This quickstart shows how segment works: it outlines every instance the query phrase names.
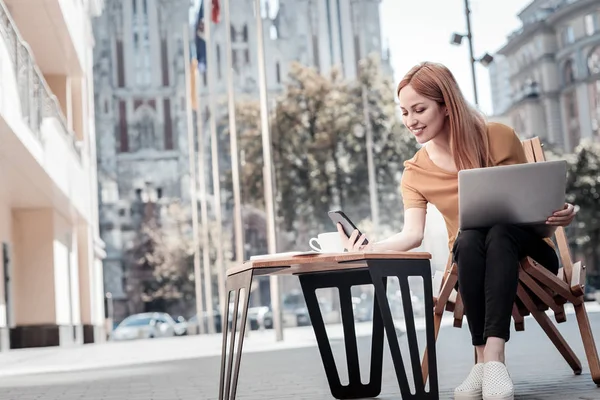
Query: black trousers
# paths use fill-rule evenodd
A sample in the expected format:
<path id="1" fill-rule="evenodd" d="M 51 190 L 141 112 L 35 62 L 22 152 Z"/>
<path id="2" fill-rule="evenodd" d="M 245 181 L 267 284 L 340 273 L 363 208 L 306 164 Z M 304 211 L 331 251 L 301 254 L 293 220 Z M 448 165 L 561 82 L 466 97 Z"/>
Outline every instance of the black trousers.
<path id="1" fill-rule="evenodd" d="M 512 225 L 497 225 L 488 229 L 465 230 L 460 232 L 453 247 L 453 257 L 458 266 L 458 284 L 474 346 L 485 344 L 488 337 L 504 338 L 507 342 L 510 337 L 510 326 L 513 304 L 516 297 L 519 261 L 525 256 L 529 256 L 553 273 L 557 274 L 559 267 L 558 257 L 554 249 L 534 232 L 526 228 Z"/>

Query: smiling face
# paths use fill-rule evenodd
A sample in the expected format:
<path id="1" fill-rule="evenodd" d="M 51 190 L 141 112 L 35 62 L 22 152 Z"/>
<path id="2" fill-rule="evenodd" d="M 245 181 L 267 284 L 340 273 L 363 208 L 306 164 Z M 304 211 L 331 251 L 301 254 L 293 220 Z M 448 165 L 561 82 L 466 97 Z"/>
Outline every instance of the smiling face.
<path id="1" fill-rule="evenodd" d="M 420 94 L 409 84 L 400 90 L 398 97 L 399 97 L 400 107 L 402 111 L 402 121 L 415 137 L 419 144 L 423 144 L 433 139 L 441 133 L 447 131 L 447 108 L 428 98 Z"/>

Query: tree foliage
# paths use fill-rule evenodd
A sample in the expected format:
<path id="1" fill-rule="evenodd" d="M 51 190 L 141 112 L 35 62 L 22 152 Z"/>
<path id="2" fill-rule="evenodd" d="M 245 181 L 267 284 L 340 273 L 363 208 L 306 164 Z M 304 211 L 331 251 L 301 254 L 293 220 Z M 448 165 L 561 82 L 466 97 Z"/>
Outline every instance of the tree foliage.
<path id="1" fill-rule="evenodd" d="M 566 156 L 569 163 L 569 171 L 567 185 L 567 200 L 578 207 L 578 213 L 572 227 L 569 230 L 571 243 L 586 256 L 588 265 L 591 270 L 589 274 L 600 275 L 600 253 L 599 249 L 600 237 L 600 142 L 584 142 L 577 147 L 573 154 Z"/>
<path id="2" fill-rule="evenodd" d="M 370 212 L 366 138 L 366 123 L 370 124 L 373 137 L 373 149 L 381 220 L 397 229 L 401 227 L 403 209 L 399 192 L 400 176 L 404 161 L 412 156 L 416 150 L 416 143 L 403 127 L 398 118 L 394 97 L 394 84 L 381 73 L 375 57 L 362 60 L 358 80 L 345 80 L 337 69 L 323 75 L 313 68 L 292 63 L 285 90 L 274 102 L 269 114 L 269 120 L 272 139 L 273 165 L 279 232 L 314 233 L 333 229 L 326 212 L 340 207 L 355 221 L 369 220 Z M 236 105 L 236 119 L 238 130 L 240 154 L 240 170 L 243 202 L 264 210 L 263 159 L 260 123 L 260 108 L 257 101 L 239 101 Z M 367 118 L 364 112 L 363 89 L 367 98 Z"/>
<path id="3" fill-rule="evenodd" d="M 169 312 L 171 308 L 184 309 L 194 305 L 195 290 L 194 285 L 195 279 L 193 267 L 193 246 L 189 216 L 189 207 L 185 207 L 178 202 L 174 201 L 167 203 L 150 203 L 143 205 L 143 215 L 140 226 L 132 247 L 127 252 L 130 268 L 130 275 L 128 279 L 137 289 L 133 297 L 142 304 L 144 308 L 134 311 L 164 311 Z"/>

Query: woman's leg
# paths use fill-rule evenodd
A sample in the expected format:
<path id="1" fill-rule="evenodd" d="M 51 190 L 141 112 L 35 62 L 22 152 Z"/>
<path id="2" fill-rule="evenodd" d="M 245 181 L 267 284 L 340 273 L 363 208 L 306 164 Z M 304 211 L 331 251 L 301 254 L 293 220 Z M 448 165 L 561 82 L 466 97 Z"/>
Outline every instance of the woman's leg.
<path id="1" fill-rule="evenodd" d="M 537 235 L 527 228 L 509 225 L 496 225 L 489 230 L 485 241 L 486 255 L 485 298 L 485 324 L 483 337 L 486 342 L 484 357 L 485 361 L 497 361 L 504 362 L 504 343 L 510 339 L 510 324 L 513 304 L 515 300 L 518 281 L 519 261 L 528 254 L 555 274 L 558 269 L 558 259 L 553 249 Z"/>
<path id="2" fill-rule="evenodd" d="M 467 230 L 461 231 L 456 240 L 453 250 L 453 257 L 458 266 L 458 277 L 459 287 L 472 338 L 472 342 L 477 352 L 477 361 L 464 381 L 454 391 L 454 400 L 466 400 L 481 399 L 482 395 L 484 343 L 485 301 L 484 285 L 486 260 L 485 245 L 487 230 Z"/>
<path id="3" fill-rule="evenodd" d="M 512 309 L 516 296 L 520 260 L 527 255 L 537 258 L 540 263 L 545 263 L 546 268 L 554 272 L 558 270 L 558 261 L 553 249 L 532 231 L 526 228 L 508 225 L 499 225 L 491 228 L 488 233 L 485 244 L 486 250 L 486 272 L 485 283 L 486 315 L 484 333 L 485 346 L 482 385 L 482 396 L 484 400 L 514 400 L 514 386 L 505 364 L 505 344 L 509 339 Z"/>
<path id="4" fill-rule="evenodd" d="M 476 348 L 478 356 L 478 362 L 483 362 L 483 351 L 485 343 L 484 339 L 485 307 L 485 294 L 484 290 L 486 259 L 485 243 L 487 235 L 487 230 L 475 230 L 469 230 L 461 231 L 454 246 L 453 252 L 455 262 L 458 264 L 458 277 L 459 287 L 468 323 L 472 338 L 472 343 Z"/>

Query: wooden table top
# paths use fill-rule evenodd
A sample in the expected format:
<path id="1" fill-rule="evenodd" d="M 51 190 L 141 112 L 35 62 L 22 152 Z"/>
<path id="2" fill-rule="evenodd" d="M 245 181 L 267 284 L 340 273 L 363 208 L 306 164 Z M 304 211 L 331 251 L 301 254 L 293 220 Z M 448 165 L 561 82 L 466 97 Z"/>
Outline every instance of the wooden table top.
<path id="1" fill-rule="evenodd" d="M 285 275 L 312 272 L 359 268 L 366 267 L 366 260 L 373 259 L 394 259 L 398 260 L 419 259 L 431 259 L 431 254 L 424 252 L 400 252 L 388 251 L 386 252 L 355 252 L 333 253 L 323 253 L 301 254 L 296 255 L 288 253 L 276 254 L 260 256 L 228 269 L 227 276 L 229 276 L 252 269 L 256 275 Z"/>

